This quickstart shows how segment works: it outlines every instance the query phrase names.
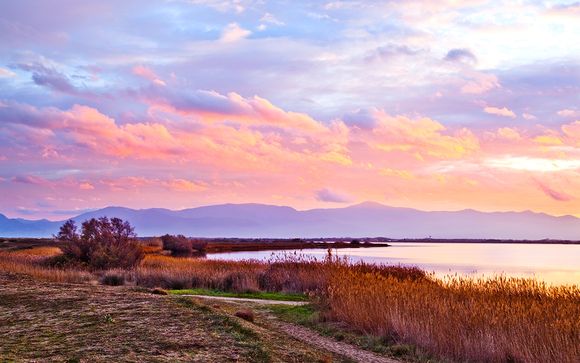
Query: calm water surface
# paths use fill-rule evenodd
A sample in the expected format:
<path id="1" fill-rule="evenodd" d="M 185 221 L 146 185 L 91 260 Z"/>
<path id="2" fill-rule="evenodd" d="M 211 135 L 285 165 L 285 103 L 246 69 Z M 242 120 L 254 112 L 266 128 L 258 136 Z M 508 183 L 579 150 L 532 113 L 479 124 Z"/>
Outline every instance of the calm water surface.
<path id="1" fill-rule="evenodd" d="M 347 256 L 353 261 L 363 261 L 382 264 L 399 264 L 419 267 L 440 277 L 456 274 L 474 276 L 491 276 L 497 274 L 518 277 L 534 277 L 552 284 L 580 284 L 580 245 L 520 244 L 433 243 L 391 243 L 391 247 L 341 249 L 333 251 L 340 256 Z M 313 250 L 267 251 L 221 253 L 207 255 L 211 259 L 237 260 L 250 259 L 267 260 L 276 255 L 282 255 L 286 253 L 294 253 L 323 258 L 328 251 L 320 249 Z"/>

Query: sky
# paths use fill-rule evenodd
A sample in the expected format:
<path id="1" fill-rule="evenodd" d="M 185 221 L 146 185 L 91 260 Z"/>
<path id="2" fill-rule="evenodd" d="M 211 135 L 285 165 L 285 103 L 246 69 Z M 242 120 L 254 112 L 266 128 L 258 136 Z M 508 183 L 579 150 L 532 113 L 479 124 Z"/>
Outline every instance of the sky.
<path id="1" fill-rule="evenodd" d="M 0 212 L 10 217 L 61 220 L 88 210 L 110 206 L 181 209 L 210 204 L 250 202 L 292 206 L 299 209 L 340 207 L 369 200 L 389 205 L 427 210 L 535 211 L 555 215 L 580 215 L 580 1 L 552 1 L 412 0 L 405 1 L 117 0 L 7 0 L 0 2 Z"/>

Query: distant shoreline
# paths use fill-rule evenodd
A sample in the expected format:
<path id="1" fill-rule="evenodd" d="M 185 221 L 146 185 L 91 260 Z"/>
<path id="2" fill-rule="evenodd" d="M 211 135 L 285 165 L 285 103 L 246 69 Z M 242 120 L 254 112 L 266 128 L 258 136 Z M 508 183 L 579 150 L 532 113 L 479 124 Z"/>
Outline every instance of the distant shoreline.
<path id="1" fill-rule="evenodd" d="M 556 245 L 580 245 L 580 241 L 564 240 L 530 240 L 474 239 L 437 239 L 433 238 L 415 239 L 408 238 L 402 239 L 379 237 L 356 238 L 344 237 L 337 238 L 295 238 L 291 239 L 277 238 L 196 238 L 207 241 L 206 253 L 211 254 L 233 252 L 272 251 L 315 249 L 373 248 L 393 246 L 388 243 L 410 243 L 485 244 L 506 244 L 539 245 L 551 244 Z M 23 249 L 41 246 L 59 246 L 59 243 L 50 238 L 0 237 L 0 249 Z M 140 237 L 144 242 L 154 237 Z"/>
<path id="2" fill-rule="evenodd" d="M 572 241 L 574 240 L 513 240 L 491 239 L 480 240 L 474 239 L 389 239 L 389 242 L 402 243 L 462 243 L 485 244 L 553 244 L 576 245 L 580 245 L 580 240 Z"/>

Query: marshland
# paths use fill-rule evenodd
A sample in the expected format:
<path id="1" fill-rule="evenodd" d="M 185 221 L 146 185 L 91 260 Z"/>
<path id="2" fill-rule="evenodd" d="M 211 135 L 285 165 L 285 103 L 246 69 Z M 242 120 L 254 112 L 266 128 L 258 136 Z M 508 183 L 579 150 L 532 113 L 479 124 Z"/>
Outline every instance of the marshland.
<path id="1" fill-rule="evenodd" d="M 321 257 L 296 253 L 282 253 L 265 260 L 218 260 L 175 253 L 177 242 L 202 250 L 206 246 L 197 240 L 177 236 L 133 240 L 129 232 L 127 241 L 135 244 L 123 249 L 123 256 L 132 256 L 131 261 L 120 261 L 113 257 L 115 246 L 90 252 L 92 257 L 83 260 L 81 249 L 86 247 L 80 234 L 75 242 L 63 235 L 51 246 L 49 240 L 35 244 L 13 241 L 10 248 L 0 250 L 0 272 L 6 284 L 0 290 L 0 333 L 4 343 L 0 348 L 0 356 L 9 359 L 19 358 L 27 340 L 17 342 L 13 334 L 22 327 L 15 323 L 10 309 L 16 298 L 34 295 L 37 286 L 59 286 L 73 296 L 79 291 L 102 288 L 130 299 L 134 294 L 141 301 L 165 299 L 183 308 L 185 303 L 238 324 L 243 319 L 236 317 L 231 307 L 209 304 L 194 295 L 245 297 L 258 299 L 300 301 L 308 304 L 295 307 L 274 307 L 266 312 L 263 307 L 254 307 L 257 315 L 268 314 L 289 324 L 297 324 L 358 349 L 373 351 L 380 358 L 416 362 L 576 362 L 580 354 L 580 291 L 578 284 L 549 284 L 538 279 L 495 276 L 481 278 L 456 275 L 442 278 L 415 267 L 369 263 L 350 260 L 330 249 Z M 252 361 L 283 361 L 278 350 L 257 338 L 259 354 L 250 352 L 238 359 Z M 50 322 L 37 328 L 47 334 L 58 334 L 60 323 L 58 316 L 51 316 Z M 306 351 L 318 352 L 317 359 L 346 359 L 341 355 L 310 346 Z M 104 319 L 131 319 L 113 306 Z M 171 356 L 173 350 L 185 354 L 180 347 L 160 349 L 158 358 Z M 32 345 L 39 356 L 51 350 L 33 341 Z M 19 281 L 19 289 L 10 290 L 10 280 Z M 79 338 L 72 332 L 61 338 L 66 341 Z M 261 325 L 259 318 L 252 323 L 242 321 L 255 329 Z M 167 317 L 161 324 L 171 327 L 174 321 Z M 43 289 L 39 288 L 36 298 L 42 300 Z M 80 351 L 71 354 L 89 359 Z M 196 349 L 189 346 L 190 354 L 194 358 Z M 20 306 L 20 313 L 27 314 L 26 307 Z M 120 355 L 120 359 L 130 360 L 130 355 Z M 108 323 L 111 329 L 116 329 L 115 323 Z M 135 249 L 131 255 L 126 248 Z"/>

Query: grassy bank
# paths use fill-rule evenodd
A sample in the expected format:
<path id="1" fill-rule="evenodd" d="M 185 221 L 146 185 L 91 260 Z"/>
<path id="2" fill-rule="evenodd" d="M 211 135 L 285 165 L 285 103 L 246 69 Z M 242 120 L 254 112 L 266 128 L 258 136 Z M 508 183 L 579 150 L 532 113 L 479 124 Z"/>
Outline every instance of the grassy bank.
<path id="1" fill-rule="evenodd" d="M 112 285 L 134 285 L 150 288 L 155 287 L 221 294 L 264 296 L 268 294 L 307 294 L 313 301 L 317 320 L 311 320 L 312 325 L 318 322 L 343 324 L 349 327 L 349 332 L 376 339 L 392 347 L 397 346 L 444 360 L 484 362 L 575 362 L 580 355 L 580 290 L 578 286 L 562 287 L 551 287 L 530 279 L 498 278 L 487 280 L 458 279 L 436 280 L 418 269 L 393 266 L 378 266 L 359 263 L 353 264 L 331 256 L 322 261 L 292 255 L 267 262 L 247 261 L 221 261 L 190 258 L 179 258 L 150 254 L 134 270 L 89 271 L 48 267 L 46 261 L 52 256 L 59 253 L 57 249 L 30 249 L 0 253 L 0 271 L 12 271 L 46 280 L 79 282 L 93 280 Z"/>
<path id="2" fill-rule="evenodd" d="M 215 290 L 199 288 L 194 289 L 169 290 L 168 293 L 174 295 L 198 295 L 223 297 L 245 298 L 266 300 L 287 301 L 307 301 L 307 296 L 303 294 L 295 293 L 267 292 L 262 291 L 239 293 Z"/>

